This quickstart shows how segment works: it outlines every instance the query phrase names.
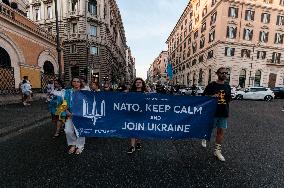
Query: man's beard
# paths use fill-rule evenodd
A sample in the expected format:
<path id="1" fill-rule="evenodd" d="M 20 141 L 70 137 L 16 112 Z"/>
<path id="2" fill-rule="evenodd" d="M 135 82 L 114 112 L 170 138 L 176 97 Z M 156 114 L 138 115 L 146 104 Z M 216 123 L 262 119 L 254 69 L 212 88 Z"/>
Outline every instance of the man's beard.
<path id="1" fill-rule="evenodd" d="M 226 79 L 226 77 L 223 77 L 221 76 L 217 78 L 221 81 L 225 81 Z"/>

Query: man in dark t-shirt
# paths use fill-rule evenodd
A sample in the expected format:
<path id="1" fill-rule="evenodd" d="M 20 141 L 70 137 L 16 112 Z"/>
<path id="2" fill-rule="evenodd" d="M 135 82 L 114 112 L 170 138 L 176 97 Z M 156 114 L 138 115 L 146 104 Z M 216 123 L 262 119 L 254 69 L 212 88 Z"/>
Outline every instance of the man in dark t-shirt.
<path id="1" fill-rule="evenodd" d="M 221 146 L 223 139 L 224 135 L 224 131 L 227 127 L 227 120 L 229 116 L 229 103 L 231 100 L 231 89 L 230 85 L 224 83 L 227 77 L 227 73 L 228 75 L 226 68 L 222 67 L 218 69 L 216 73 L 218 77 L 218 80 L 207 85 L 207 86 L 204 91 L 203 95 L 218 97 L 218 103 L 215 115 L 214 122 L 214 127 L 216 127 L 217 128 L 215 150 L 214 155 L 221 161 L 225 161 L 225 159 L 221 153 Z M 202 146 L 206 148 L 206 140 L 202 140 Z"/>

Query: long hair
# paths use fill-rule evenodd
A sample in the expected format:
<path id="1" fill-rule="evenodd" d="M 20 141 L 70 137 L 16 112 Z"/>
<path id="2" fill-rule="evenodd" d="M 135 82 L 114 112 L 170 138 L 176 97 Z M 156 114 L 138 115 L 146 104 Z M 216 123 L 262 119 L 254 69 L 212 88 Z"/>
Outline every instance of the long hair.
<path id="1" fill-rule="evenodd" d="M 80 83 L 80 88 L 81 90 L 84 86 L 82 80 L 78 77 L 76 76 L 71 79 L 71 83 L 70 84 L 73 89 L 73 84 L 72 83 L 74 79 L 79 79 Z"/>
<path id="2" fill-rule="evenodd" d="M 142 82 L 142 88 L 141 88 L 143 92 L 146 92 L 147 90 L 145 81 L 141 78 L 136 78 L 133 83 L 130 91 L 135 92 L 137 91 L 136 85 L 136 81 L 141 80 Z"/>

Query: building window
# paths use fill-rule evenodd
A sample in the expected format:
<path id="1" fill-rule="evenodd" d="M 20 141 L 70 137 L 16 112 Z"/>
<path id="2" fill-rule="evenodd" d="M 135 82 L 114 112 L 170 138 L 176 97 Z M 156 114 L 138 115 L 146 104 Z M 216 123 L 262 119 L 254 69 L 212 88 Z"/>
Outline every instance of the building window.
<path id="1" fill-rule="evenodd" d="M 246 10 L 245 15 L 245 20 L 249 21 L 253 21 L 254 19 L 254 17 L 255 11 L 251 10 Z"/>
<path id="2" fill-rule="evenodd" d="M 201 38 L 200 41 L 200 49 L 202 49 L 204 47 L 205 43 L 205 38 Z"/>
<path id="3" fill-rule="evenodd" d="M 76 44 L 72 44 L 74 45 L 71 45 L 70 49 L 70 53 L 76 53 L 77 51 Z"/>
<path id="4" fill-rule="evenodd" d="M 233 26 L 228 26 L 227 29 L 227 38 L 231 39 L 235 39 L 236 38 L 237 28 Z"/>
<path id="5" fill-rule="evenodd" d="M 263 0 L 263 2 L 268 4 L 272 4 L 272 1 L 274 0 Z"/>
<path id="6" fill-rule="evenodd" d="M 257 59 L 265 59 L 266 57 L 266 51 L 257 51 Z"/>
<path id="7" fill-rule="evenodd" d="M 279 53 L 273 52 L 272 57 L 272 62 L 276 64 L 280 64 L 281 53 Z"/>
<path id="8" fill-rule="evenodd" d="M 97 1 L 95 0 L 90 0 L 88 4 L 88 11 L 92 14 L 97 15 Z"/>
<path id="9" fill-rule="evenodd" d="M 211 6 L 214 6 L 217 2 L 217 0 L 212 0 Z"/>
<path id="10" fill-rule="evenodd" d="M 251 51 L 247 49 L 242 49 L 241 52 L 241 57 L 246 58 L 250 58 L 250 55 Z"/>
<path id="11" fill-rule="evenodd" d="M 227 47 L 225 47 L 225 56 L 230 56 L 228 57 L 234 56 L 235 52 L 235 48 Z"/>
<path id="12" fill-rule="evenodd" d="M 198 30 L 194 32 L 194 39 L 198 38 Z"/>
<path id="13" fill-rule="evenodd" d="M 204 17 L 207 13 L 207 7 L 206 5 L 202 12 L 202 17 Z"/>
<path id="14" fill-rule="evenodd" d="M 212 14 L 211 17 L 210 25 L 214 24 L 216 22 L 217 16 L 217 12 L 216 12 Z"/>
<path id="15" fill-rule="evenodd" d="M 206 29 L 206 23 L 205 21 L 202 25 L 201 29 L 201 33 L 205 31 Z"/>
<path id="16" fill-rule="evenodd" d="M 284 6 L 284 0 L 280 0 L 279 3 L 279 5 Z"/>
<path id="17" fill-rule="evenodd" d="M 189 33 L 192 29 L 192 23 L 190 23 L 189 26 Z"/>
<path id="18" fill-rule="evenodd" d="M 194 53 L 197 51 L 197 43 L 195 41 L 192 45 L 193 54 Z"/>
<path id="19" fill-rule="evenodd" d="M 232 18 L 238 18 L 238 8 L 233 7 L 229 7 L 229 9 L 228 16 Z"/>
<path id="20" fill-rule="evenodd" d="M 35 9 L 35 20 L 38 21 L 40 20 L 40 10 L 39 9 Z"/>
<path id="21" fill-rule="evenodd" d="M 197 60 L 195 58 L 192 62 L 192 66 L 194 66 L 197 62 Z"/>
<path id="22" fill-rule="evenodd" d="M 184 50 L 186 47 L 186 42 L 184 42 Z"/>
<path id="23" fill-rule="evenodd" d="M 189 37 L 188 40 L 188 44 L 191 44 L 191 37 Z"/>
<path id="24" fill-rule="evenodd" d="M 198 23 L 199 21 L 199 15 L 197 15 L 197 17 L 195 19 L 195 23 Z"/>
<path id="25" fill-rule="evenodd" d="M 243 39 L 249 41 L 251 41 L 253 36 L 253 30 L 251 29 L 247 29 L 245 28 L 244 30 Z"/>
<path id="26" fill-rule="evenodd" d="M 91 25 L 90 28 L 90 35 L 93 36 L 97 36 L 97 27 L 93 25 Z"/>
<path id="27" fill-rule="evenodd" d="M 259 41 L 264 43 L 268 42 L 268 38 L 269 32 L 261 31 L 260 32 Z"/>
<path id="28" fill-rule="evenodd" d="M 209 59 L 213 58 L 214 54 L 214 51 L 212 50 L 208 52 L 207 59 Z"/>
<path id="29" fill-rule="evenodd" d="M 265 24 L 270 23 L 270 14 L 268 13 L 262 13 L 261 16 L 261 22 Z"/>
<path id="30" fill-rule="evenodd" d="M 52 11 L 51 6 L 48 6 L 47 9 L 47 19 L 52 19 Z"/>
<path id="31" fill-rule="evenodd" d="M 189 49 L 188 47 L 187 56 L 188 57 L 190 57 L 191 51 L 190 47 Z"/>
<path id="32" fill-rule="evenodd" d="M 274 43 L 277 44 L 283 44 L 283 34 L 281 33 L 276 33 L 275 35 L 275 39 Z"/>
<path id="33" fill-rule="evenodd" d="M 48 32 L 51 33 L 52 33 L 52 26 L 50 27 L 48 27 Z"/>
<path id="34" fill-rule="evenodd" d="M 72 32 L 74 33 L 78 33 L 78 28 L 77 23 L 72 23 Z"/>
<path id="35" fill-rule="evenodd" d="M 77 4 L 78 0 L 71 0 L 71 11 L 76 11 L 77 9 Z"/>
<path id="36" fill-rule="evenodd" d="M 90 49 L 90 54 L 94 55 L 98 55 L 99 54 L 99 50 L 98 47 L 94 46 L 91 46 Z"/>
<path id="37" fill-rule="evenodd" d="M 210 32 L 209 35 L 209 43 L 214 41 L 215 39 L 215 30 L 214 30 Z"/>
<path id="38" fill-rule="evenodd" d="M 276 25 L 280 26 L 284 25 L 284 16 L 282 16 L 278 15 L 277 18 L 277 20 Z"/>

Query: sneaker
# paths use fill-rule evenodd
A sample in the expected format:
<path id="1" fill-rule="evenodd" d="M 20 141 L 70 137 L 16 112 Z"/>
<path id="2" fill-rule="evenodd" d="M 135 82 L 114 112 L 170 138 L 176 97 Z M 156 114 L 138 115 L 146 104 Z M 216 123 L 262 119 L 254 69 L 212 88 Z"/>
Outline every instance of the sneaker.
<path id="1" fill-rule="evenodd" d="M 135 147 L 131 146 L 127 152 L 128 154 L 132 154 L 135 150 Z"/>
<path id="2" fill-rule="evenodd" d="M 206 140 L 204 139 L 202 139 L 202 144 L 201 142 L 202 147 L 206 148 L 207 144 L 206 146 Z"/>
<path id="3" fill-rule="evenodd" d="M 139 151 L 140 149 L 141 151 L 142 147 L 141 143 L 137 143 L 136 146 L 136 148 L 135 149 Z"/>
<path id="4" fill-rule="evenodd" d="M 220 161 L 224 162 L 225 160 L 224 156 L 221 154 L 221 150 L 215 150 L 214 154 Z"/>

